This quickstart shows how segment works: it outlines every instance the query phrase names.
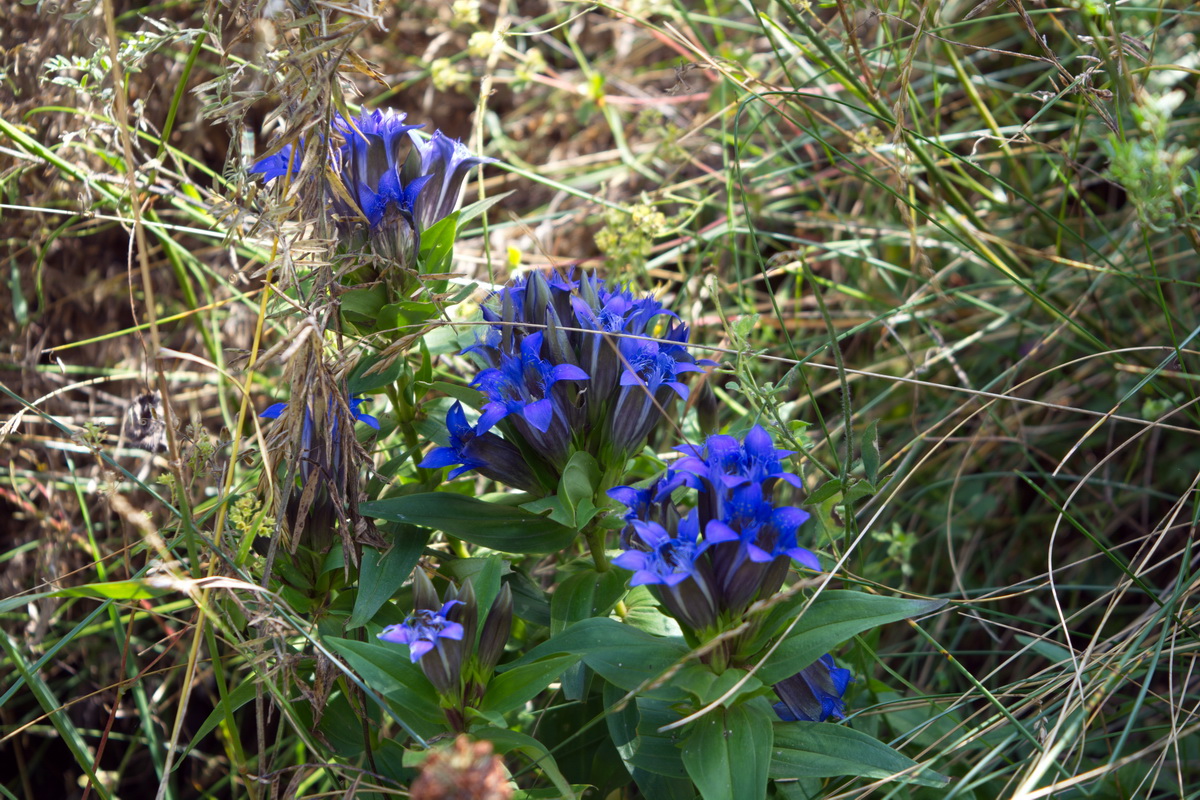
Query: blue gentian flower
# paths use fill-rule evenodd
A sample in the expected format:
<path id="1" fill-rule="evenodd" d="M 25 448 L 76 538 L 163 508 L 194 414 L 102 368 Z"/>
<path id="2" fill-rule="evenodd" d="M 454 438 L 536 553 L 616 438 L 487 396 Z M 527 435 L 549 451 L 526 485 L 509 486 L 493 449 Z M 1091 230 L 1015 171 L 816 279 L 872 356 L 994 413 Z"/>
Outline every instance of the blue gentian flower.
<path id="1" fill-rule="evenodd" d="M 837 667 L 831 655 L 827 654 L 793 676 L 775 685 L 773 689 L 781 701 L 772 706 L 782 721 L 798 721 L 821 722 L 831 719 L 842 719 L 844 715 L 844 694 L 852 679 L 850 670 Z"/>
<path id="2" fill-rule="evenodd" d="M 465 709 L 477 706 L 510 638 L 513 614 L 512 592 L 507 584 L 502 585 L 481 623 L 480 610 L 472 583 L 468 580 L 459 588 L 450 583 L 440 601 L 429 577 L 418 568 L 413 574 L 411 585 L 415 609 L 401 624 L 389 626 L 376 636 L 383 641 L 408 645 L 411 663 L 418 663 L 422 671 L 440 695 L 440 704 L 450 723 L 456 730 L 465 730 L 469 718 Z"/>
<path id="3" fill-rule="evenodd" d="M 705 551 L 723 539 L 699 536 L 699 524 L 694 510 L 669 531 L 659 523 L 636 520 L 631 523 L 639 548 L 627 550 L 612 560 L 614 565 L 634 572 L 630 586 L 652 585 L 657 587 L 663 603 L 677 620 L 694 630 L 708 629 L 714 625 L 721 610 L 719 596 L 710 561 L 703 558 Z"/>
<path id="4" fill-rule="evenodd" d="M 473 156 L 462 144 L 436 132 L 428 144 L 413 131 L 423 126 L 404 124 L 406 115 L 389 110 L 362 111 L 358 117 L 347 118 L 335 112 L 330 129 L 340 137 L 341 145 L 329 147 L 328 168 L 333 177 L 324 188 L 325 201 L 343 239 L 357 247 L 369 242 L 374 252 L 409 268 L 415 264 L 421 232 L 457 209 L 463 181 L 470 169 L 495 159 Z M 249 170 L 267 182 L 300 170 L 305 144 L 303 137 L 295 146 L 286 145 L 276 153 L 256 162 Z"/>
<path id="5" fill-rule="evenodd" d="M 483 164 L 494 163 L 496 159 L 474 155 L 461 141 L 451 139 L 436 130 L 428 142 L 415 133 L 409 133 L 413 149 L 405 166 L 405 175 L 414 181 L 419 176 L 431 182 L 428 190 L 421 193 L 413 211 L 420 230 L 426 229 L 455 211 L 460 203 L 463 183 L 470 170 Z"/>
<path id="6" fill-rule="evenodd" d="M 482 391 L 486 400 L 476 433 L 486 432 L 497 426 L 507 439 L 544 462 L 538 471 L 556 480 L 543 491 L 554 491 L 558 474 L 575 452 L 584 451 L 594 456 L 608 475 L 620 474 L 628 458 L 642 448 L 648 435 L 679 398 L 686 398 L 689 390 L 680 377 L 714 362 L 694 359 L 687 349 L 688 327 L 652 296 L 638 297 L 627 287 L 608 288 L 594 275 L 553 274 L 547 277 L 536 271 L 495 293 L 483 307 L 483 319 L 490 324 L 478 334 L 475 344 L 465 349 L 486 367 L 471 384 Z"/>
<path id="7" fill-rule="evenodd" d="M 509 442 L 490 432 L 481 433 L 467 421 L 462 404 L 456 402 L 447 413 L 447 428 L 450 435 L 449 446 L 433 448 L 418 465 L 423 468 L 438 468 L 459 465 L 448 473 L 447 479 L 453 480 L 465 472 L 475 470 L 488 477 L 528 492 L 538 492 L 538 483 L 519 449 Z"/>
<path id="8" fill-rule="evenodd" d="M 453 607 L 463 603 L 459 600 L 449 600 L 443 604 L 440 610 L 418 609 L 406 617 L 403 623 L 389 626 L 376 636 L 380 639 L 388 642 L 408 645 L 412 664 L 416 663 L 438 646 L 440 640 L 444 639 L 462 642 L 464 635 L 464 629 L 461 623 L 448 620 L 447 616 Z"/>
<path id="9" fill-rule="evenodd" d="M 702 447 L 677 448 L 686 454 L 648 488 L 616 487 L 608 495 L 629 509 L 622 538 L 627 550 L 612 563 L 638 571 L 634 578 L 640 583 L 660 583 L 675 588 L 684 584 L 683 574 L 698 585 L 698 595 L 706 598 L 695 609 L 681 610 L 659 589 L 664 603 L 678 620 L 698 631 L 720 618 L 737 619 L 755 600 L 769 597 L 780 589 L 793 562 L 819 572 L 820 564 L 814 553 L 798 545 L 797 533 L 810 514 L 793 506 L 776 505 L 772 498 L 773 488 L 781 481 L 791 484 L 795 476 L 783 471 L 781 458 L 789 452 L 775 449 L 769 434 L 756 426 L 741 440 L 725 435 L 710 436 Z M 685 514 L 674 506 L 673 491 L 686 487 L 696 491 L 696 507 Z M 667 545 L 676 569 L 664 573 L 663 558 L 654 556 Z M 650 574 L 671 574 L 671 580 L 650 581 Z M 690 557 L 684 561 L 676 553 L 685 553 Z M 707 624 L 696 627 L 697 619 Z"/>
<path id="10" fill-rule="evenodd" d="M 500 353 L 499 366 L 483 370 L 472 383 L 487 399 L 476 429 L 477 433 L 486 433 L 502 420 L 513 415 L 515 429 L 553 464 L 561 466 L 566 463 L 571 436 L 571 421 L 564 412 L 563 404 L 555 402 L 554 386 L 561 381 L 587 381 L 589 375 L 573 364 L 554 364 L 541 357 L 543 334 L 539 332 L 525 337 L 517 354 Z"/>

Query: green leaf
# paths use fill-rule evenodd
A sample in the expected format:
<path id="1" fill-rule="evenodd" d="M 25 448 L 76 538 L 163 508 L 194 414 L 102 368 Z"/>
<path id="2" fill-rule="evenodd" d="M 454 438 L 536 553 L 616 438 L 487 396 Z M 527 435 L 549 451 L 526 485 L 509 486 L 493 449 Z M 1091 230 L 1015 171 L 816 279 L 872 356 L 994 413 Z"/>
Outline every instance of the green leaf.
<path id="1" fill-rule="evenodd" d="M 445 730 L 445 721 L 437 701 L 437 692 L 421 671 L 398 646 L 376 641 L 363 642 L 335 637 L 325 637 L 322 642 L 341 655 L 368 686 L 392 702 L 400 716 L 420 735 L 427 738 Z"/>
<path id="2" fill-rule="evenodd" d="M 394 358 L 391 364 L 380 370 L 367 374 L 382 358 L 378 355 L 362 358 L 355 367 L 347 382 L 348 393 L 352 396 L 367 394 L 379 390 L 394 383 L 399 379 L 405 362 L 402 358 Z"/>
<path id="3" fill-rule="evenodd" d="M 688 650 L 682 642 L 652 636 L 632 627 L 607 618 L 590 618 L 576 623 L 531 650 L 509 668 L 552 655 L 569 653 L 581 656 L 585 663 L 611 683 L 627 691 L 634 689 L 644 682 L 653 681 L 687 654 Z"/>
<path id="4" fill-rule="evenodd" d="M 859 500 L 877 493 L 877 487 L 871 482 L 867 480 L 852 480 L 849 484 L 841 500 L 844 505 L 849 507 Z"/>
<path id="5" fill-rule="evenodd" d="M 613 569 L 600 574 L 591 568 L 569 576 L 555 590 L 551 598 L 551 635 L 559 634 L 571 624 L 587 618 L 607 616 L 624 592 L 624 576 Z"/>
<path id="6" fill-rule="evenodd" d="M 429 390 L 444 394 L 463 403 L 466 407 L 478 410 L 483 404 L 483 396 L 479 391 L 468 386 L 442 381 L 433 381 Z M 447 433 L 446 439 L 450 438 Z M 443 424 L 442 429 L 446 430 Z"/>
<path id="7" fill-rule="evenodd" d="M 840 493 L 842 489 L 842 484 L 840 479 L 834 478 L 827 481 L 810 494 L 806 499 L 806 505 L 817 505 L 826 501 L 834 497 Z"/>
<path id="8" fill-rule="evenodd" d="M 673 779 L 686 779 L 687 774 L 678 745 L 679 731 L 659 732 L 659 728 L 679 720 L 681 716 L 665 701 L 642 697 L 632 699 L 621 711 L 610 711 L 606 718 L 610 737 L 627 768 L 632 773 L 638 770 Z M 605 707 L 612 709 L 625 695 L 624 691 L 606 682 L 602 691 Z"/>
<path id="9" fill-rule="evenodd" d="M 764 698 L 729 708 L 718 708 L 694 722 L 682 747 L 682 759 L 689 775 L 705 800 L 762 800 L 766 795 L 768 774 L 774 737 L 771 712 Z"/>
<path id="10" fill-rule="evenodd" d="M 662 612 L 656 600 L 645 585 L 631 588 L 624 598 L 626 608 L 625 623 L 656 636 L 674 638 L 682 637 L 682 631 L 676 620 Z"/>
<path id="11" fill-rule="evenodd" d="M 418 258 L 418 270 L 421 275 L 440 274 L 450 272 L 454 244 L 457 236 L 460 212 L 455 212 L 432 225 L 421 234 L 420 252 Z M 435 292 L 445 291 L 446 282 L 441 280 L 428 283 L 430 289 Z"/>
<path id="12" fill-rule="evenodd" d="M 630 772 L 640 791 L 642 796 L 656 800 L 694 800 L 696 793 L 691 781 L 686 778 L 671 778 L 639 768 L 634 768 Z"/>
<path id="13" fill-rule="evenodd" d="M 765 685 L 773 685 L 795 674 L 831 650 L 859 633 L 884 624 L 933 612 L 945 605 L 946 600 L 921 600 L 870 595 L 863 592 L 844 590 L 829 590 L 821 593 L 799 620 L 790 634 L 755 674 Z"/>
<path id="14" fill-rule="evenodd" d="M 459 212 L 459 225 L 464 224 L 472 219 L 479 216 L 491 207 L 498 203 L 510 195 L 515 193 L 515 189 L 507 192 L 480 200 L 463 207 Z"/>
<path id="15" fill-rule="evenodd" d="M 1023 646 L 1029 648 L 1053 664 L 1064 664 L 1072 662 L 1072 652 L 1061 645 L 1043 638 L 1037 638 L 1021 634 L 1017 634 L 1016 639 Z"/>
<path id="16" fill-rule="evenodd" d="M 373 325 L 377 318 L 380 310 L 386 302 L 386 293 L 384 285 L 380 284 L 370 288 L 349 290 L 338 297 L 341 310 L 348 320 L 357 324 Z"/>
<path id="17" fill-rule="evenodd" d="M 516 750 L 525 754 L 542 770 L 560 792 L 562 797 L 573 800 L 576 796 L 571 786 L 565 779 L 547 748 L 534 738 L 516 731 L 492 727 L 472 729 L 471 734 L 477 738 L 491 741 L 495 746 L 497 754 L 502 754 Z"/>
<path id="18" fill-rule="evenodd" d="M 877 420 L 872 420 L 865 431 L 861 441 L 861 450 L 865 476 L 872 486 L 877 486 L 880 462 L 880 453 L 878 443 Z"/>
<path id="19" fill-rule="evenodd" d="M 152 579 L 132 580 L 90 584 L 58 590 L 46 594 L 45 596 L 59 597 L 85 597 L 124 600 L 147 599 L 160 597 L 173 591 L 182 591 L 187 588 L 184 584 L 175 585 L 169 581 Z"/>
<path id="20" fill-rule="evenodd" d="M 428 540 L 428 534 L 414 526 L 401 526 L 402 530 L 396 536 L 393 546 L 382 552 L 372 548 L 364 548 L 361 560 L 359 585 L 353 609 L 346 626 L 347 630 L 355 629 L 369 622 L 375 614 L 400 588 L 416 564 Z"/>
<path id="21" fill-rule="evenodd" d="M 771 753 L 770 776 L 774 779 L 857 776 L 873 779 L 887 779 L 907 770 L 920 770 L 895 779 L 927 786 L 943 786 L 949 779 L 927 768 L 921 769 L 917 763 L 870 736 L 842 725 L 810 722 L 786 722 L 774 724 L 775 740 Z"/>
<path id="22" fill-rule="evenodd" d="M 504 559 L 498 555 L 492 555 L 485 558 L 481 569 L 472 579 L 472 585 L 475 592 L 479 616 L 479 627 L 476 635 L 481 635 L 483 625 L 494 601 L 500 590 L 502 573 L 507 565 Z"/>
<path id="23" fill-rule="evenodd" d="M 684 667 L 672 676 L 671 684 L 695 698 L 697 708 L 719 699 L 747 675 L 745 670 L 734 668 L 727 669 L 720 675 L 715 675 L 707 665 L 693 663 Z M 734 694 L 724 700 L 723 705 L 727 707 L 735 705 L 740 697 L 762 690 L 762 682 L 756 677 L 750 676 Z"/>
<path id="24" fill-rule="evenodd" d="M 421 361 L 420 365 L 414 374 L 414 378 L 418 388 L 418 400 L 425 395 L 433 379 L 432 358 L 429 348 L 424 338 L 419 341 L 419 349 L 421 356 Z"/>
<path id="25" fill-rule="evenodd" d="M 194 747 L 210 733 L 229 715 L 248 702 L 256 697 L 258 684 L 256 680 L 252 678 L 240 684 L 226 695 L 224 700 L 216 705 L 205 720 L 192 736 L 189 742 L 180 755 L 177 765 L 184 763 Z"/>
<path id="26" fill-rule="evenodd" d="M 480 703 L 479 710 L 483 713 L 503 714 L 520 707 L 543 691 L 550 683 L 556 679 L 568 668 L 579 661 L 578 655 L 568 654 L 539 661 L 513 669 L 492 678 Z"/>
<path id="27" fill-rule="evenodd" d="M 376 329 L 380 331 L 397 331 L 401 333 L 415 332 L 440 312 L 434 303 L 405 300 L 384 306 L 378 313 Z"/>
<path id="28" fill-rule="evenodd" d="M 393 497 L 361 504 L 358 509 L 363 516 L 402 522 L 442 531 L 470 543 L 509 553 L 543 553 L 561 550 L 568 546 L 576 536 L 576 531 L 550 520 L 516 508 L 485 502 L 472 497 L 444 492 L 433 492 Z"/>
<path id="29" fill-rule="evenodd" d="M 594 457 L 584 451 L 577 451 L 564 467 L 559 486 L 559 494 L 563 496 L 573 515 L 573 523 L 576 528 L 580 528 L 593 518 L 598 511 L 593 503 L 596 487 L 601 479 L 601 470 Z"/>
<path id="30" fill-rule="evenodd" d="M 578 530 L 575 524 L 575 515 L 573 511 L 565 502 L 565 496 L 560 493 L 544 497 L 521 504 L 521 508 L 533 514 L 542 516 L 566 527 Z"/>

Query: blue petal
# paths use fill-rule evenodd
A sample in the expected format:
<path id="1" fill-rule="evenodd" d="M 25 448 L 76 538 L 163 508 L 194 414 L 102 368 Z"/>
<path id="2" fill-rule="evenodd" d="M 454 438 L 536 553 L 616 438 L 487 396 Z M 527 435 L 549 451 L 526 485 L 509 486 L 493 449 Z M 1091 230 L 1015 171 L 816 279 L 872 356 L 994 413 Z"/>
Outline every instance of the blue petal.
<path id="1" fill-rule="evenodd" d="M 457 402 L 448 410 L 446 420 L 447 428 L 453 439 L 458 440 L 463 439 L 465 435 L 472 432 L 472 428 L 467 422 L 463 406 L 461 402 Z"/>
<path id="2" fill-rule="evenodd" d="M 640 551 L 626 551 L 612 559 L 611 564 L 630 571 L 643 571 L 647 563 L 647 554 Z"/>
<path id="3" fill-rule="evenodd" d="M 458 452 L 452 447 L 437 447 L 428 453 L 424 459 L 418 465 L 419 467 L 433 469 L 460 464 L 462 463 L 462 459 Z"/>
<path id="4" fill-rule="evenodd" d="M 260 419 L 261 418 L 277 419 L 287 407 L 287 402 L 281 402 L 272 405 L 259 414 Z"/>
<path id="5" fill-rule="evenodd" d="M 553 367 L 551 371 L 551 375 L 554 381 L 567 380 L 590 380 L 588 375 L 582 368 L 569 364 L 560 364 Z"/>
<path id="6" fill-rule="evenodd" d="M 540 432 L 545 433 L 548 429 L 553 419 L 553 405 L 549 397 L 529 404 L 524 407 L 522 415 L 530 425 Z"/>
<path id="7" fill-rule="evenodd" d="M 442 638 L 460 641 L 464 638 L 464 629 L 461 623 L 455 622 L 448 622 L 438 634 L 438 638 Z"/>
<path id="8" fill-rule="evenodd" d="M 416 663 L 426 654 L 434 648 L 434 642 L 423 639 L 420 639 L 409 644 L 410 654 L 410 659 L 412 663 Z"/>
<path id="9" fill-rule="evenodd" d="M 441 617 L 445 618 L 451 609 L 458 605 L 465 605 L 463 601 L 455 599 L 451 599 L 446 601 L 437 613 Z M 454 625 L 458 623 L 450 623 Z"/>
<path id="10" fill-rule="evenodd" d="M 502 403 L 498 402 L 490 402 L 483 407 L 483 412 L 478 422 L 476 430 L 477 435 L 481 435 L 487 432 L 496 424 L 510 413 L 508 408 Z"/>
<path id="11" fill-rule="evenodd" d="M 786 554 L 794 560 L 798 561 L 804 566 L 818 572 L 822 571 L 819 560 L 815 554 L 805 548 L 798 547 L 788 550 Z"/>
<path id="12" fill-rule="evenodd" d="M 381 640 L 392 643 L 405 644 L 409 644 L 411 638 L 412 632 L 408 627 L 402 624 L 389 625 L 381 632 L 376 636 Z"/>
<path id="13" fill-rule="evenodd" d="M 450 471 L 447 475 L 447 480 L 453 480 L 465 473 L 475 469 L 477 465 L 473 463 L 465 463 Z"/>

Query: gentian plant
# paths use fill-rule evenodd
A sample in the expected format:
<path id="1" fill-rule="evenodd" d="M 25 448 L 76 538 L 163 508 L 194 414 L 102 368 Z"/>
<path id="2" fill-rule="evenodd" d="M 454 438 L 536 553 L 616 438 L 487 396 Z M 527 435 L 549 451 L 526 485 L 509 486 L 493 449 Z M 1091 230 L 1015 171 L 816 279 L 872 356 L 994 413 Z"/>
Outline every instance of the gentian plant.
<path id="1" fill-rule="evenodd" d="M 689 326 L 657 298 L 582 271 L 529 273 L 481 298 L 481 319 L 466 342 L 432 334 L 433 319 L 455 298 L 446 293 L 464 179 L 487 160 L 437 131 L 427 139 L 401 113 L 374 111 L 333 119 L 329 128 L 257 162 L 253 171 L 269 183 L 298 180 L 310 145 L 324 148 L 319 176 L 305 187 L 337 232 L 336 267 L 317 288 L 341 311 L 339 336 L 355 335 L 366 356 L 336 379 L 342 397 L 304 399 L 304 385 L 293 386 L 293 407 L 275 404 L 262 415 L 282 420 L 299 444 L 280 482 L 291 494 L 284 511 L 306 587 L 284 573 L 284 599 L 311 615 L 320 651 L 297 641 L 299 664 L 313 659 L 312 712 L 340 757 L 410 787 L 412 752 L 451 732 L 493 742 L 499 754 L 524 754 L 560 797 L 578 797 L 587 783 L 608 795 L 632 782 L 643 797 L 764 798 L 790 781 L 851 773 L 876 778 L 884 768 L 936 786 L 942 779 L 848 724 L 851 671 L 833 659 L 850 640 L 872 627 L 936 610 L 941 603 L 831 588 L 835 562 L 809 524 L 822 507 L 805 508 L 801 462 L 761 425 L 685 444 L 696 423 L 681 412 L 693 390 L 689 376 L 719 366 L 692 353 Z M 387 456 L 368 465 L 351 457 L 353 420 L 375 428 Z M 558 742 L 603 755 L 604 771 L 572 769 Z M 439 375 L 434 360 L 461 347 L 470 375 Z M 328 652 L 356 676 L 357 689 L 326 681 Z M 381 420 L 361 412 L 359 394 L 381 394 L 391 402 Z M 671 453 L 660 476 L 645 479 L 660 457 L 647 444 Z M 851 746 L 865 766 L 845 766 Z M 323 364 L 328 335 L 312 348 Z"/>

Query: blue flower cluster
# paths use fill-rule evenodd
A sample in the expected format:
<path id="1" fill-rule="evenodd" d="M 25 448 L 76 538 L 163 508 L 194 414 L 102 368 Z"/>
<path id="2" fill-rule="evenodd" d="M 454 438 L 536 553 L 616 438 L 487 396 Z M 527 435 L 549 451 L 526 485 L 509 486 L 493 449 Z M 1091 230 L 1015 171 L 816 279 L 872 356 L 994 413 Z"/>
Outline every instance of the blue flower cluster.
<path id="1" fill-rule="evenodd" d="M 756 425 L 741 441 L 729 435 L 710 435 L 703 446 L 688 445 L 676 448 L 685 455 L 649 488 L 615 487 L 608 494 L 629 509 L 622 537 L 626 550 L 612 562 L 635 573 L 631 585 L 657 585 L 663 603 L 676 619 L 696 633 L 715 630 L 722 621 L 737 619 L 757 599 L 769 597 L 779 590 L 793 561 L 818 572 L 821 568 L 815 554 L 797 544 L 797 531 L 810 515 L 797 507 L 775 505 L 771 498 L 778 483 L 801 487 L 800 478 L 783 470 L 781 460 L 792 452 L 775 448 L 769 433 Z M 682 514 L 673 503 L 672 493 L 683 486 L 696 491 L 696 507 Z"/>
<path id="2" fill-rule="evenodd" d="M 474 427 L 467 425 L 461 406 L 453 407 L 447 421 L 452 443 L 431 452 L 421 466 L 436 467 L 460 464 L 454 476 L 472 468 L 490 477 L 512 474 L 516 479 L 496 478 L 519 488 L 534 477 L 527 466 L 517 467 L 531 453 L 552 473 L 559 473 L 577 450 L 591 453 L 602 464 L 623 468 L 627 458 L 642 447 L 648 434 L 677 397 L 687 399 L 688 389 L 680 378 L 714 362 L 694 359 L 687 349 L 688 327 L 652 296 L 636 297 L 627 287 L 606 288 L 597 276 L 544 276 L 536 272 L 495 293 L 482 310 L 489 325 L 466 352 L 473 352 L 485 366 L 472 383 L 485 397 L 482 414 Z M 506 441 L 489 433 L 497 427 L 504 432 Z"/>
<path id="3" fill-rule="evenodd" d="M 339 232 L 355 246 L 369 241 L 375 252 L 411 268 L 419 250 L 419 234 L 457 209 L 464 179 L 472 168 L 496 160 L 474 155 L 460 142 L 436 131 L 428 141 L 414 131 L 423 126 L 403 124 L 407 115 L 389 110 L 363 111 L 356 119 L 335 114 L 331 126 L 343 143 L 329 149 L 328 169 L 340 185 L 329 186 L 326 192 L 328 205 Z M 305 145 L 302 138 L 296 146 L 286 145 L 276 153 L 256 162 L 249 171 L 267 182 L 300 171 Z"/>
<path id="4" fill-rule="evenodd" d="M 459 730 L 465 729 L 467 718 L 465 709 L 476 705 L 483 695 L 511 634 L 513 607 L 511 587 L 503 584 L 483 618 L 472 583 L 468 580 L 460 589 L 451 582 L 440 601 L 430 580 L 420 568 L 414 572 L 412 583 L 414 610 L 401 624 L 387 626 L 377 637 L 382 641 L 407 645 L 411 662 L 417 664 L 443 699 L 443 709 L 452 725 Z"/>
<path id="5" fill-rule="evenodd" d="M 710 435 L 703 446 L 687 445 L 675 448 L 684 455 L 648 488 L 616 487 L 608 495 L 628 508 L 622 539 L 626 550 L 611 563 L 634 572 L 630 585 L 651 585 L 670 614 L 696 637 L 704 641 L 740 621 L 752 602 L 772 596 L 780 589 L 793 562 L 818 572 L 821 568 L 817 556 L 797 543 L 797 531 L 810 515 L 797 507 L 776 505 L 772 498 L 779 483 L 802 488 L 799 477 L 785 470 L 781 461 L 793 452 L 777 448 L 767 431 L 756 425 L 741 440 L 729 435 Z M 849 670 L 837 668 L 831 656 L 827 655 L 773 687 L 781 701 L 774 706 L 782 721 L 841 719 L 844 693 L 851 679 Z M 681 488 L 695 490 L 696 506 L 685 513 L 674 504 L 672 495 Z"/>

